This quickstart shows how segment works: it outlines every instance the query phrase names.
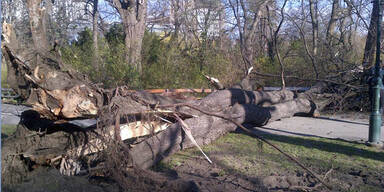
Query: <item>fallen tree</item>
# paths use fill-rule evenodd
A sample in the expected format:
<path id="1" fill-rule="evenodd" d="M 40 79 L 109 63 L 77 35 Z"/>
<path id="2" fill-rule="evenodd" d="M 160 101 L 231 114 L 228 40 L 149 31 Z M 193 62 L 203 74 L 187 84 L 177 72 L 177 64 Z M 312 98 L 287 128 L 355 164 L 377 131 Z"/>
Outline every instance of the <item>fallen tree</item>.
<path id="1" fill-rule="evenodd" d="M 172 98 L 144 92 L 132 92 L 126 87 L 119 87 L 115 89 L 107 90 L 93 84 L 84 76 L 74 71 L 60 60 L 60 52 L 56 50 L 31 48 L 27 51 L 20 51 L 20 46 L 12 33 L 12 28 L 8 25 L 2 36 L 6 36 L 2 46 L 2 52 L 6 60 L 8 69 L 8 81 L 10 85 L 28 104 L 32 106 L 33 110 L 24 112 L 16 134 L 4 142 L 3 149 L 2 181 L 4 185 L 11 185 L 21 181 L 26 174 L 37 166 L 46 165 L 58 167 L 63 174 L 72 175 L 77 174 L 83 169 L 89 169 L 99 165 L 108 166 L 106 157 L 100 154 L 110 151 L 109 155 L 122 157 L 112 163 L 120 163 L 119 168 L 124 164 L 123 172 L 132 167 L 144 169 L 149 168 L 165 157 L 183 149 L 196 146 L 191 140 L 186 138 L 180 121 L 174 118 L 180 116 L 189 129 L 198 145 L 208 144 L 223 135 L 236 129 L 239 125 L 248 124 L 255 126 L 262 126 L 269 122 L 299 114 L 313 116 L 318 108 L 326 105 L 316 99 L 316 92 L 312 90 L 303 94 L 299 94 L 286 90 L 270 92 L 244 90 L 244 86 L 216 91 L 199 100 L 185 100 Z M 70 119 L 97 118 L 97 124 L 90 127 L 84 128 L 68 123 Z M 37 35 L 40 39 L 45 37 L 34 33 L 42 30 L 36 29 L 32 31 L 32 36 Z M 31 28 L 40 26 L 31 22 Z M 42 18 L 30 14 L 38 20 Z"/>
<path id="2" fill-rule="evenodd" d="M 3 174 L 14 175 L 15 170 L 22 169 L 26 172 L 38 165 L 52 165 L 60 167 L 62 173 L 71 175 L 79 173 L 80 168 L 84 168 L 81 162 L 111 147 L 111 144 L 125 140 L 131 161 L 127 167 L 149 168 L 163 158 L 180 150 L 194 146 L 190 140 L 185 138 L 180 123 L 176 121 L 172 114 L 179 114 L 190 128 L 192 134 L 198 145 L 204 145 L 231 131 L 235 130 L 238 126 L 222 118 L 203 113 L 196 108 L 226 117 L 235 121 L 239 124 L 249 123 L 256 126 L 260 126 L 275 120 L 299 114 L 313 115 L 316 109 L 315 103 L 305 95 L 298 95 L 290 91 L 284 90 L 272 92 L 250 91 L 239 89 L 227 89 L 214 92 L 199 100 L 186 101 L 178 99 L 174 99 L 145 92 L 132 92 L 125 87 L 121 87 L 111 90 L 105 90 L 89 83 L 85 77 L 80 77 L 73 71 L 62 71 L 49 65 L 44 62 L 36 63 L 36 67 L 31 67 L 15 52 L 5 43 L 2 48 L 7 61 L 10 73 L 28 86 L 13 85 L 13 88 L 33 107 L 33 111 L 24 112 L 19 128 L 14 138 L 9 139 L 4 146 L 7 154 L 3 155 Z M 85 118 L 95 117 L 99 118 L 98 125 L 84 129 L 65 122 L 71 119 Z M 25 173 L 21 171 L 20 175 L 15 177 L 3 177 L 4 184 L 10 184 L 20 181 Z M 39 68 L 45 69 L 44 74 L 56 74 L 47 79 L 40 75 Z M 56 86 L 59 77 L 61 86 Z M 15 158 L 21 162 L 15 164 Z"/>

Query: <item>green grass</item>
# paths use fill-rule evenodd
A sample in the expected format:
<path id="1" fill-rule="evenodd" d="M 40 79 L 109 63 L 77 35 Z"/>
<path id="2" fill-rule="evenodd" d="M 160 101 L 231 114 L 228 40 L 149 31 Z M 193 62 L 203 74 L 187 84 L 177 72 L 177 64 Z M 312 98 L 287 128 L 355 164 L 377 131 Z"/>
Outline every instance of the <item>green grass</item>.
<path id="1" fill-rule="evenodd" d="M 16 131 L 17 125 L 13 125 L 3 124 L 1 126 L 1 134 L 2 132 L 1 136 L 2 138 L 6 138 L 13 134 Z"/>
<path id="2" fill-rule="evenodd" d="M 285 152 L 293 156 L 320 175 L 324 175 L 328 170 L 333 169 L 329 183 L 338 186 L 344 191 L 381 191 L 380 177 L 384 171 L 384 150 L 370 147 L 362 144 L 330 139 L 309 137 L 295 137 L 272 135 L 265 135 L 264 137 L 281 148 Z M 294 174 L 303 170 L 276 150 L 265 144 L 260 143 L 257 139 L 243 134 L 235 133 L 231 133 L 222 137 L 211 144 L 203 147 L 203 149 L 209 156 L 213 156 L 217 165 L 223 168 L 224 172 L 228 174 L 239 174 L 251 177 L 264 177 L 273 174 Z M 172 169 L 189 160 L 201 155 L 197 149 L 194 148 L 179 152 L 172 156 L 166 161 L 163 162 L 162 166 Z M 351 172 L 363 171 L 361 175 L 367 175 L 368 182 L 363 182 L 364 176 L 356 178 Z M 375 184 L 376 179 L 379 183 Z"/>
<path id="3" fill-rule="evenodd" d="M 7 68 L 5 64 L 5 63 L 0 64 L 2 65 L 1 68 L 1 87 L 4 88 L 9 88 L 9 85 L 7 83 Z"/>

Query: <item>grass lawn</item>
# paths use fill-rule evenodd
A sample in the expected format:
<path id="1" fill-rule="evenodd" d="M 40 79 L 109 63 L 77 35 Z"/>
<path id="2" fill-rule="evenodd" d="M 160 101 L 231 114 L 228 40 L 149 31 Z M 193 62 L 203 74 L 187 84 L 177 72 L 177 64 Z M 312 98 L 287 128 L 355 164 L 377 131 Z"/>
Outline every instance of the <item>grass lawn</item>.
<path id="1" fill-rule="evenodd" d="M 307 137 L 295 137 L 272 135 L 265 135 L 264 137 L 280 147 L 284 151 L 295 157 L 305 165 L 322 177 L 329 172 L 325 180 L 332 186 L 342 191 L 384 191 L 384 150 L 370 147 L 363 144 L 354 143 L 345 141 L 321 138 Z M 225 175 L 242 175 L 248 177 L 253 177 L 264 178 L 273 175 L 284 175 L 287 177 L 305 174 L 303 170 L 276 150 L 265 144 L 261 143 L 256 139 L 241 133 L 231 133 L 222 137 L 211 144 L 203 147 L 203 149 L 214 161 L 222 170 L 218 174 Z M 163 161 L 161 165 L 169 169 L 177 170 L 197 157 L 202 157 L 201 153 L 197 149 L 193 148 L 187 150 L 181 151 Z"/>
<path id="2" fill-rule="evenodd" d="M 6 138 L 8 137 L 16 131 L 17 125 L 13 125 L 3 124 L 1 126 L 1 138 Z"/>
<path id="3" fill-rule="evenodd" d="M 8 88 L 9 86 L 7 83 L 7 69 L 6 64 L 2 62 L 1 71 L 1 87 L 4 88 Z"/>

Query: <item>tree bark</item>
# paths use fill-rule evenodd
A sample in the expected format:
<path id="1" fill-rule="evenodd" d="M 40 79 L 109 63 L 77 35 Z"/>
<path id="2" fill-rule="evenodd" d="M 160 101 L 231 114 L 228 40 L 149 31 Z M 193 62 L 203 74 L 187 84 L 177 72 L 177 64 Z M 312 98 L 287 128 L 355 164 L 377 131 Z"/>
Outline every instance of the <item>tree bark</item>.
<path id="1" fill-rule="evenodd" d="M 124 28 L 125 36 L 125 47 L 126 59 L 126 63 L 132 66 L 140 73 L 142 72 L 141 55 L 142 40 L 144 35 L 145 29 L 145 24 L 147 8 L 147 0 L 122 0 L 124 1 L 117 0 L 113 0 L 113 4 L 118 11 L 121 17 Z"/>
<path id="2" fill-rule="evenodd" d="M 2 44 L 2 54 L 7 61 L 8 77 L 8 83 L 13 90 L 23 99 L 44 117 L 54 120 L 72 118 L 78 118 L 93 117 L 97 116 L 98 109 L 103 103 L 103 95 L 90 82 L 85 76 L 71 70 L 68 66 L 64 66 L 58 53 L 53 51 L 47 51 L 41 54 L 40 53 L 30 54 L 34 50 L 22 51 L 18 54 L 14 47 L 24 47 L 16 41 Z"/>
<path id="3" fill-rule="evenodd" d="M 339 0 L 333 0 L 332 7 L 332 9 L 329 23 L 328 24 L 326 35 L 326 38 L 327 42 L 330 46 L 332 45 L 332 41 L 334 38 L 334 34 L 337 20 L 339 9 Z"/>
<path id="4" fill-rule="evenodd" d="M 97 73 L 99 73 L 99 59 L 98 42 L 98 20 L 99 16 L 98 5 L 98 0 L 94 0 L 93 3 L 93 12 L 92 16 L 93 32 L 93 52 L 94 50 L 93 66 Z"/>
<path id="5" fill-rule="evenodd" d="M 150 138 L 132 148 L 130 153 L 136 166 L 144 168 L 148 168 L 155 164 L 162 159 L 180 150 L 186 149 L 194 146 L 190 140 L 184 137 L 182 130 L 179 123 L 176 123 L 169 127 L 169 128 L 153 137 Z M 316 108 L 314 104 L 308 100 L 303 98 L 301 98 L 270 106 L 272 107 L 261 107 L 250 104 L 236 104 L 231 107 L 226 109 L 223 113 L 241 124 L 248 123 L 256 126 L 260 126 L 264 125 L 268 122 L 282 118 L 290 117 L 298 113 L 313 114 Z M 205 145 L 210 143 L 226 133 L 233 131 L 237 128 L 237 126 L 221 118 L 203 115 L 202 116 L 185 120 L 185 122 L 190 128 L 195 139 L 199 145 Z"/>
<path id="6" fill-rule="evenodd" d="M 312 55 L 315 59 L 317 57 L 318 43 L 318 7 L 317 9 L 318 4 L 317 0 L 311 0 L 309 1 L 310 5 L 311 23 L 312 25 Z"/>
<path id="7" fill-rule="evenodd" d="M 371 68 L 374 64 L 373 64 L 375 49 L 376 51 L 377 27 L 377 22 L 379 15 L 378 9 L 377 8 L 378 6 L 377 5 L 378 1 L 373 1 L 373 8 L 372 10 L 370 23 L 367 36 L 364 52 L 364 55 L 362 65 L 364 69 L 364 71 L 366 71 Z M 384 6 L 381 6 L 381 11 L 383 7 Z"/>
<path id="8" fill-rule="evenodd" d="M 35 50 L 36 50 L 42 53 L 48 51 L 49 49 L 49 44 L 47 39 L 46 24 L 46 16 L 45 9 L 39 7 L 42 2 L 42 0 L 28 0 L 26 1 L 29 15 L 30 23 L 30 27 L 32 34 L 32 38 L 35 46 Z"/>
<path id="9" fill-rule="evenodd" d="M 256 34 L 255 33 L 259 24 L 261 15 L 262 15 L 262 10 L 269 1 L 267 0 L 263 1 L 257 8 L 253 16 L 249 16 L 249 9 L 246 5 L 244 0 L 236 1 L 236 4 L 230 0 L 228 0 L 230 6 L 232 10 L 236 23 L 239 34 L 240 42 L 240 49 L 242 57 L 244 64 L 244 68 L 243 68 L 245 75 L 249 68 L 253 65 L 253 60 L 254 56 L 252 44 L 255 42 L 255 38 Z"/>

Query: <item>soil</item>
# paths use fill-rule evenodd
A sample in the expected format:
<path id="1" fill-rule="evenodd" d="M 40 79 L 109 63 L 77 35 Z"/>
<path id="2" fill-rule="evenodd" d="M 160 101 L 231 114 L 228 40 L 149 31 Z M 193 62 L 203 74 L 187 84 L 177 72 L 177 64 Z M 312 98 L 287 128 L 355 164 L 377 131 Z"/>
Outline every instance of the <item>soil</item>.
<path id="1" fill-rule="evenodd" d="M 75 176 L 71 177 L 60 175 L 56 169 L 50 168 L 40 168 L 33 171 L 22 183 L 10 188 L 3 188 L 3 191 L 18 192 L 28 191 L 32 192 L 49 191 L 65 192 L 64 191 L 94 192 L 143 191 L 240 191 L 238 192 L 247 191 L 329 191 L 320 185 L 310 176 L 302 171 L 290 172 L 283 171 L 276 173 L 272 173 L 268 176 L 251 176 L 244 174 L 234 172 L 228 173 L 226 169 L 223 165 L 215 164 L 210 164 L 204 159 L 196 156 L 176 165 L 172 169 L 168 168 L 160 167 L 155 168 L 157 172 L 168 178 L 168 182 L 158 183 L 154 187 L 152 183 L 146 183 L 147 187 L 141 183 L 141 189 L 134 188 L 122 190 L 115 182 L 101 178 L 85 176 Z M 357 185 L 366 184 L 381 186 L 384 192 L 384 178 L 379 174 L 356 169 L 344 170 L 339 170 L 335 169 L 331 182 L 346 181 L 341 188 L 354 189 Z M 220 158 L 220 154 L 210 156 L 214 162 Z M 189 185 L 180 186 L 181 181 L 189 183 Z M 165 162 L 170 161 L 167 158 Z M 176 180 L 180 182 L 171 182 Z"/>
<path id="2" fill-rule="evenodd" d="M 209 164 L 205 159 L 199 158 L 194 158 L 182 163 L 173 169 L 163 168 L 157 169 L 156 175 L 161 174 L 163 178 L 168 178 L 168 182 L 156 183 L 152 183 L 140 182 L 140 190 L 136 186 L 129 189 L 122 189 L 118 187 L 117 183 L 111 181 L 104 178 L 91 177 L 85 176 L 63 176 L 55 168 L 47 168 L 41 167 L 33 171 L 25 178 L 23 183 L 10 187 L 3 187 L 2 191 L 17 192 L 21 192 L 25 191 L 36 192 L 45 191 L 49 192 L 53 191 L 62 192 L 70 191 L 89 192 L 107 192 L 130 191 L 236 191 L 240 192 L 244 191 L 297 191 L 297 188 L 291 186 L 314 186 L 314 181 L 309 176 L 305 175 L 285 173 L 281 173 L 268 176 L 264 178 L 258 177 L 251 177 L 240 174 L 227 174 L 219 164 Z M 220 157 L 212 156 L 212 161 Z M 188 185 L 183 185 L 179 183 L 188 183 Z M 156 180 L 159 178 L 151 178 Z"/>
<path id="3" fill-rule="evenodd" d="M 195 182 L 198 187 L 199 191 L 293 191 L 330 191 L 323 186 L 310 175 L 301 170 L 293 171 L 280 170 L 280 171 L 271 173 L 265 177 L 264 170 L 260 170 L 260 174 L 256 174 L 252 176 L 240 173 L 236 170 L 232 170 L 228 174 L 228 167 L 216 164 L 209 164 L 206 159 L 198 158 L 191 158 L 172 168 L 166 171 L 171 172 L 176 172 L 180 178 Z M 358 189 L 359 185 L 368 185 L 375 186 L 378 188 L 367 188 L 371 191 L 384 191 L 384 178 L 380 172 L 367 171 L 363 169 L 357 169 L 353 168 L 349 169 L 334 168 L 336 169 L 328 170 L 329 174 L 325 181 L 332 184 L 334 191 L 363 191 Z M 221 157 L 219 154 L 211 156 L 214 161 Z M 316 172 L 323 172 L 316 168 L 311 168 Z M 257 167 L 258 162 L 251 163 Z"/>
<path id="4" fill-rule="evenodd" d="M 283 170 L 265 175 L 265 170 L 260 170 L 260 174 L 250 175 L 242 171 L 234 170 L 223 164 L 217 163 L 210 164 L 207 160 L 199 156 L 186 158 L 182 161 L 172 162 L 171 158 L 165 159 L 161 164 L 154 168 L 156 172 L 152 174 L 161 174 L 163 182 L 140 182 L 140 190 L 136 186 L 131 189 L 122 189 L 118 187 L 117 183 L 105 178 L 92 177 L 89 175 L 71 177 L 60 175 L 56 169 L 40 167 L 32 172 L 25 178 L 23 183 L 17 185 L 10 188 L 3 188 L 3 191 L 18 192 L 26 191 L 35 192 L 46 191 L 48 192 L 53 191 L 62 192 L 66 191 L 93 192 L 144 191 L 237 191 L 241 192 L 252 191 L 329 191 L 322 186 L 311 176 L 302 171 L 289 171 Z M 343 189 L 355 189 L 358 185 L 365 184 L 380 186 L 384 192 L 384 177 L 378 172 L 371 172 L 360 169 L 353 168 L 346 170 L 336 168 L 331 171 L 332 177 L 326 178 L 326 182 L 337 183 L 341 184 L 336 188 Z M 223 158 L 228 158 L 228 153 L 224 156 L 219 153 L 210 153 L 210 157 L 213 162 L 222 162 Z M 245 172 L 252 166 L 258 167 L 259 162 L 255 161 L 251 161 L 245 168 Z M 172 167 L 165 167 L 164 164 L 172 164 Z M 233 158 L 240 154 L 232 153 Z M 316 173 L 321 171 L 315 169 Z M 158 178 L 151 178 L 156 180 Z"/>
<path id="5" fill-rule="evenodd" d="M 1 191 L 12 192 L 26 192 L 24 191 L 33 192 L 68 192 L 72 191 L 81 192 L 92 192 L 119 191 L 119 188 L 116 183 L 110 182 L 98 182 L 97 184 L 86 176 L 73 176 L 73 177 L 61 175 L 58 170 L 52 168 L 48 168 L 40 167 L 32 172 L 27 178 L 25 178 L 24 182 L 11 187 L 3 187 Z"/>
<path id="6" fill-rule="evenodd" d="M 275 174 L 263 178 L 258 176 L 251 177 L 240 173 L 228 173 L 222 165 L 216 164 L 210 164 L 207 160 L 200 158 L 193 158 L 184 162 L 172 169 L 165 170 L 169 172 L 172 171 L 176 172 L 178 176 L 186 180 L 190 180 L 196 183 L 200 191 L 237 191 L 241 192 L 252 191 L 265 191 L 285 189 L 284 191 L 296 191 L 288 189 L 290 186 L 305 185 L 310 185 L 307 179 L 304 180 L 296 175 L 282 174 Z M 214 161 L 221 156 L 218 154 L 210 157 Z"/>

